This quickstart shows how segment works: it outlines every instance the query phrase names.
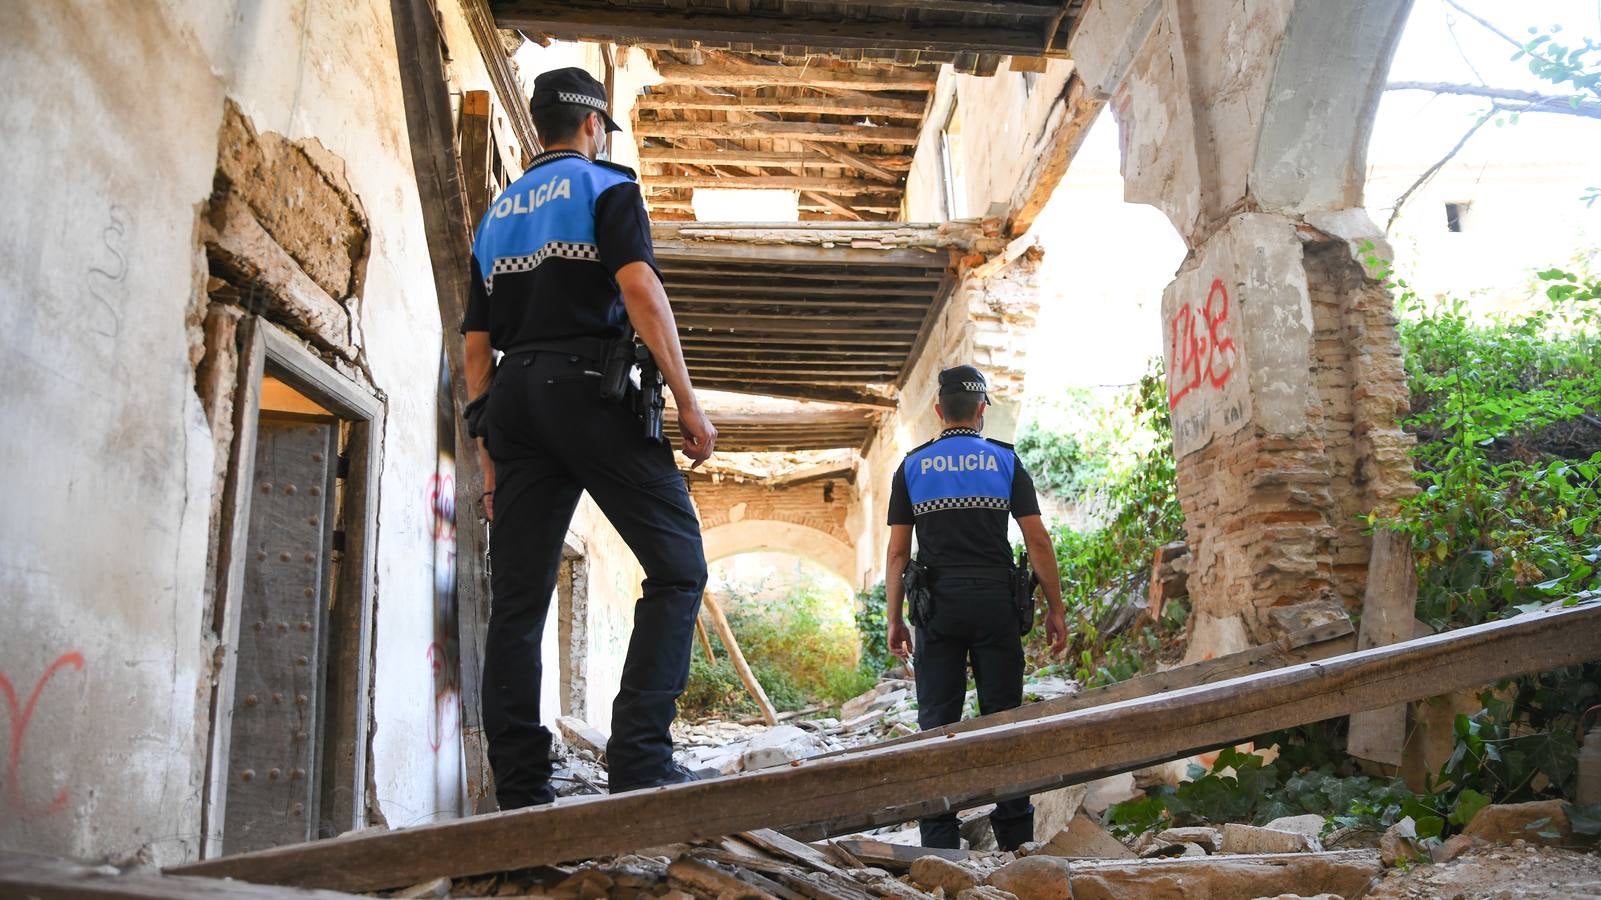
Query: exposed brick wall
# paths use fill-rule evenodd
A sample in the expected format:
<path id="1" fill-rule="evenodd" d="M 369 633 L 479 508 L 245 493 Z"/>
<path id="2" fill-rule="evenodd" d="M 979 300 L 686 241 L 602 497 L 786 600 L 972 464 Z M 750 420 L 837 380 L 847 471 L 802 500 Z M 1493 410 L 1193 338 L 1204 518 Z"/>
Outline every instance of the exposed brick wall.
<path id="1" fill-rule="evenodd" d="M 1254 422 L 1178 460 L 1178 493 L 1195 559 L 1189 585 L 1201 608 L 1214 618 L 1240 614 L 1254 641 L 1271 640 L 1267 612 L 1271 607 L 1317 599 L 1333 600 L 1354 611 L 1361 607 L 1371 540 L 1364 534 L 1366 514 L 1414 491 L 1409 452 L 1412 441 L 1396 424 L 1406 408 L 1407 394 L 1390 294 L 1363 274 L 1345 242 L 1316 235 L 1304 239 L 1303 256 L 1312 322 L 1310 379 L 1304 428 L 1292 434 L 1270 434 Z"/>
<path id="2" fill-rule="evenodd" d="M 719 482 L 695 481 L 690 484 L 691 496 L 699 512 L 703 531 L 741 521 L 778 521 L 812 528 L 853 546 L 855 541 L 846 527 L 846 519 L 855 495 L 852 485 L 842 479 L 829 479 L 786 487 L 772 488 L 755 481 L 741 481 L 725 478 Z"/>

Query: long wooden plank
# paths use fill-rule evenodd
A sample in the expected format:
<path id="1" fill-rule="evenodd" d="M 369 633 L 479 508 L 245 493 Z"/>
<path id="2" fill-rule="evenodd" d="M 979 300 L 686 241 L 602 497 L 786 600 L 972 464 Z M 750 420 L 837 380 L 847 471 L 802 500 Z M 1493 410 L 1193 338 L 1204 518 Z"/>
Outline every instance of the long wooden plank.
<path id="1" fill-rule="evenodd" d="M 442 50 L 444 43 L 433 0 L 391 0 L 390 6 L 411 156 L 419 195 L 441 323 L 448 329 L 463 319 L 473 269 L 471 262 L 472 224 L 459 161 L 454 150 L 455 120 Z M 493 795 L 478 692 L 483 648 L 487 634 L 489 587 L 482 566 L 462 566 L 456 584 L 460 654 L 462 730 L 470 801 L 475 804 Z M 470 512 L 476 509 L 485 484 L 479 458 L 461 413 L 468 401 L 464 341 L 447 337 L 445 344 L 452 388 L 456 428 L 456 552 L 459 560 L 480 560 L 487 541 L 485 522 Z"/>
<path id="2" fill-rule="evenodd" d="M 884 190 L 883 185 L 878 182 L 852 178 L 830 178 L 826 177 L 758 175 L 750 176 L 721 175 L 688 176 L 666 175 L 646 175 L 643 180 L 648 188 L 661 189 L 739 189 L 743 190 L 776 189 L 808 191 L 842 195 L 872 194 Z"/>
<path id="3" fill-rule="evenodd" d="M 869 287 L 848 283 L 809 283 L 795 284 L 756 281 L 737 276 L 684 275 L 671 281 L 672 287 L 677 291 L 706 296 L 731 294 L 742 298 L 796 296 L 811 298 L 819 303 L 836 298 L 846 305 L 870 305 L 876 307 L 880 298 L 888 296 L 907 296 L 923 298 L 922 307 L 926 308 L 939 288 L 938 282 L 918 281 L 878 284 Z"/>
<path id="4" fill-rule="evenodd" d="M 890 68 L 880 72 L 866 72 L 852 68 L 832 68 L 820 65 L 799 66 L 735 64 L 731 63 L 696 65 L 662 63 L 657 69 L 667 83 L 675 85 L 711 87 L 751 87 L 774 86 L 806 87 L 863 91 L 930 91 L 936 86 L 938 74 L 935 69 Z"/>
<path id="5" fill-rule="evenodd" d="M 923 50 L 956 53 L 983 53 L 1041 55 L 1044 41 L 1036 26 L 971 26 L 883 20 L 822 20 L 796 15 L 783 17 L 730 14 L 701 10 L 602 7 L 566 0 L 512 0 L 494 8 L 498 27 L 546 34 L 565 40 L 631 40 L 641 42 L 690 41 L 744 43 L 769 47 L 797 46 L 875 50 Z"/>
<path id="6" fill-rule="evenodd" d="M 915 145 L 921 136 L 918 128 L 910 127 L 775 121 L 758 123 L 655 121 L 636 122 L 634 129 L 636 136 L 645 137 L 721 139 L 747 140 L 752 139 L 779 139 L 872 144 Z"/>
<path id="7" fill-rule="evenodd" d="M 1052 778 L 1071 778 L 1247 739 L 1266 732 L 1601 658 L 1601 602 L 1540 612 L 1209 685 L 1022 722 L 985 728 L 911 746 L 871 747 L 833 758 L 603 798 L 572 798 L 551 806 L 382 833 L 371 833 L 190 864 L 169 871 L 263 882 L 372 890 L 443 875 L 462 876 L 625 852 L 645 846 L 709 838 L 748 830 L 828 820 L 850 810 L 892 810 L 918 798 L 939 797 L 954 805 L 990 790 Z"/>

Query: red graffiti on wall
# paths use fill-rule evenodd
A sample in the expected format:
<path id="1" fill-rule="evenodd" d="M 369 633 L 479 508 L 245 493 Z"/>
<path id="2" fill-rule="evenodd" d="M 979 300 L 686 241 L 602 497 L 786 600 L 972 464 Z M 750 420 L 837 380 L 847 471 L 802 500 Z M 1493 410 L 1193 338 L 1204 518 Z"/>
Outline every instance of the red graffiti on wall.
<path id="1" fill-rule="evenodd" d="M 1173 370 L 1170 379 L 1170 408 L 1175 408 L 1186 395 L 1208 383 L 1214 388 L 1223 388 L 1231 378 L 1238 353 L 1235 343 L 1226 331 L 1230 310 L 1229 294 L 1221 279 L 1214 279 L 1205 302 L 1200 311 L 1204 333 L 1198 333 L 1195 311 L 1188 302 L 1176 312 L 1170 321 L 1169 360 Z"/>
<path id="2" fill-rule="evenodd" d="M 66 805 L 68 794 L 66 786 L 60 789 L 47 808 L 31 807 L 22 795 L 21 766 L 25 737 L 43 690 L 59 670 L 69 665 L 81 672 L 85 667 L 84 659 L 79 652 L 73 651 L 63 654 L 50 664 L 34 686 L 25 706 L 20 706 L 14 685 L 4 674 L 0 674 L 0 693 L 4 693 L 11 725 L 10 742 L 6 768 L 5 796 L 10 806 L 24 814 L 56 813 Z"/>
<path id="3" fill-rule="evenodd" d="M 455 487 L 453 474 L 435 474 L 430 476 L 426 493 L 429 506 L 432 516 L 432 536 L 435 541 L 453 540 L 455 536 Z"/>
<path id="4" fill-rule="evenodd" d="M 428 738 L 431 749 L 437 754 L 446 737 L 454 737 L 460 728 L 460 715 L 457 694 L 452 685 L 446 683 L 435 691 Z M 446 657 L 446 650 L 436 642 L 430 644 L 427 653 L 435 685 L 441 684 Z M 448 715 L 450 723 L 448 730 L 445 726 Z"/>

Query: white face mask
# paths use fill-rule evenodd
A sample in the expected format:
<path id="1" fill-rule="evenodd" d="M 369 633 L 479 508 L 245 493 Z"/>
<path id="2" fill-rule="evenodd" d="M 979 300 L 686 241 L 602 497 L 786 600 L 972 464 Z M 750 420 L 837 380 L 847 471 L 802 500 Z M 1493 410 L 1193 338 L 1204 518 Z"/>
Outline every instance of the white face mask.
<path id="1" fill-rule="evenodd" d="M 609 133 L 604 122 L 597 114 L 593 119 L 599 127 L 593 137 L 595 150 L 595 159 L 609 160 Z"/>

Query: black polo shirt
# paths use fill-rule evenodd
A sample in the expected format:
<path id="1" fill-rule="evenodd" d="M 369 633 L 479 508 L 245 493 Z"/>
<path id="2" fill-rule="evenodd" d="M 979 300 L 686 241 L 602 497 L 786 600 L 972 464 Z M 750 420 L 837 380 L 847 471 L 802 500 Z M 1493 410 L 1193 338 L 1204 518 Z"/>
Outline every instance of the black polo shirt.
<path id="1" fill-rule="evenodd" d="M 615 273 L 630 262 L 645 261 L 656 271 L 648 216 L 632 169 L 591 160 L 574 151 L 553 151 L 536 156 L 527 172 L 494 201 L 479 226 L 473 246 L 474 279 L 461 331 L 489 331 L 493 347 L 503 350 L 521 343 L 587 336 L 610 338 L 623 334 L 627 319 Z"/>
<path id="2" fill-rule="evenodd" d="M 1019 519 L 1041 513 L 1032 480 L 1010 444 L 983 438 L 977 430 L 950 427 L 937 438 L 909 453 L 894 475 L 889 506 L 888 525 L 915 525 L 919 561 L 935 570 L 946 567 L 1010 567 L 1013 562 L 1007 522 L 1008 516 Z"/>

